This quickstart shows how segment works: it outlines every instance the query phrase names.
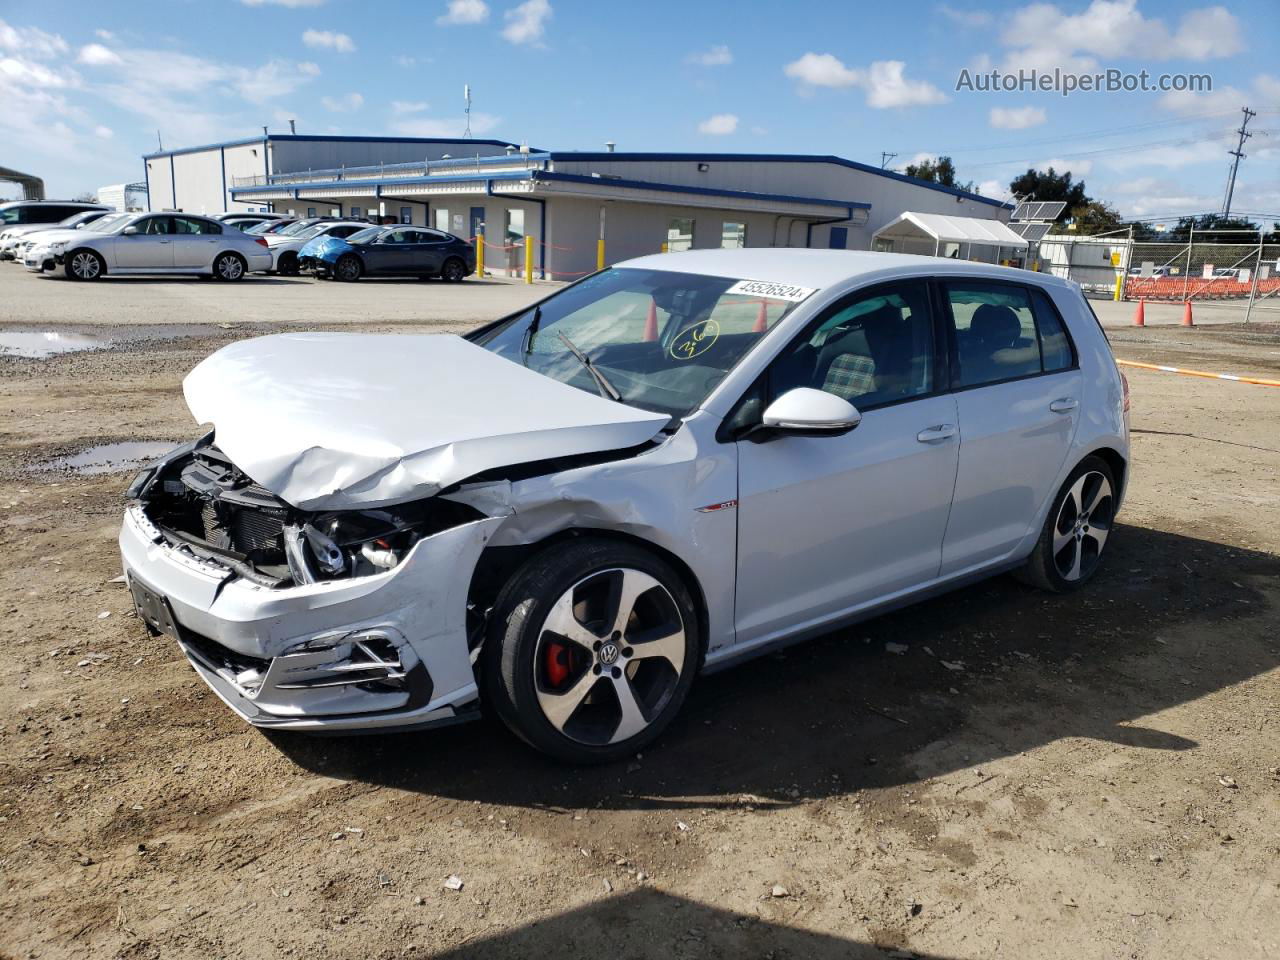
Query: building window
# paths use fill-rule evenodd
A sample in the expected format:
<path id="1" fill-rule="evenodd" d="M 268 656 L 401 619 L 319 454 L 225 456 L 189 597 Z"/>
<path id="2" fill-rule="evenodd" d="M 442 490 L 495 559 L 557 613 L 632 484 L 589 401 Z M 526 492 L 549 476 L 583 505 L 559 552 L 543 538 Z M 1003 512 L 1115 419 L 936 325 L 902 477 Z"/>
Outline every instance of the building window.
<path id="1" fill-rule="evenodd" d="M 350 207 L 350 214 L 352 218 L 358 219 L 363 217 L 364 211 L 362 207 L 354 205 Z"/>
<path id="2" fill-rule="evenodd" d="M 306 211 L 306 218 L 312 218 L 316 216 L 316 207 L 308 207 Z"/>
<path id="3" fill-rule="evenodd" d="M 447 209 L 437 208 L 434 211 L 434 226 L 438 231 L 449 233 L 449 214 Z"/>
<path id="4" fill-rule="evenodd" d="M 399 222 L 403 224 L 412 224 L 412 211 L 410 207 L 406 206 L 401 206 L 399 212 Z"/>
<path id="5" fill-rule="evenodd" d="M 670 218 L 667 233 L 667 252 L 677 252 L 691 249 L 693 244 L 694 222 L 692 218 Z"/>
<path id="6" fill-rule="evenodd" d="M 721 247 L 727 249 L 745 248 L 746 244 L 746 224 L 741 222 L 724 221 L 722 225 L 722 236 Z"/>
<path id="7" fill-rule="evenodd" d="M 522 243 L 525 235 L 525 222 L 524 211 L 520 209 L 509 209 L 507 212 L 506 223 L 505 244 L 510 245 L 517 245 Z"/>

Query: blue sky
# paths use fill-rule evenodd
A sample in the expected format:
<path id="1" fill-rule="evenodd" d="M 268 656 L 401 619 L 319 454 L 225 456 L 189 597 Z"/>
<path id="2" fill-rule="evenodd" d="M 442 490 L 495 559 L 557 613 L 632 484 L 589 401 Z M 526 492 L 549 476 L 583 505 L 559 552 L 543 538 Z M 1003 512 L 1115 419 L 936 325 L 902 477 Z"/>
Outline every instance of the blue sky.
<path id="1" fill-rule="evenodd" d="M 51 195 L 64 196 L 141 176 L 140 155 L 155 149 L 158 128 L 167 148 L 251 136 L 262 127 L 318 134 L 452 136 L 462 132 L 462 84 L 473 88 L 472 133 L 546 148 L 599 150 L 607 139 L 628 150 L 830 153 L 879 165 L 882 151 L 895 152 L 894 168 L 925 155 L 951 154 L 961 177 L 1000 197 L 1012 176 L 1030 166 L 1069 169 L 1127 215 L 1149 217 L 1219 209 L 1241 105 L 1258 111 L 1236 192 L 1235 210 L 1280 216 L 1280 32 L 1274 0 L 1243 0 L 1228 7 L 1163 0 L 1067 0 L 1054 4 L 876 4 L 818 0 L 797 8 L 768 3 L 651 0 L 642 6 L 581 0 L 133 0 L 128 4 L 48 1 L 41 4 L 0 3 L 0 164 L 45 176 Z M 1055 68 L 1091 72 L 1102 69 L 1212 75 L 1209 93 L 974 92 L 955 89 L 960 72 Z"/>

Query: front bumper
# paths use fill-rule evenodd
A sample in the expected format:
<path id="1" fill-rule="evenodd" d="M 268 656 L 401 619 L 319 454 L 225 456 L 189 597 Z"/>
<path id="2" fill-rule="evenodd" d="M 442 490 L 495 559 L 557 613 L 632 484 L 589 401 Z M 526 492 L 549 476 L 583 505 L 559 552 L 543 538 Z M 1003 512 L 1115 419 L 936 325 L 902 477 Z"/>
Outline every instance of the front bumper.
<path id="1" fill-rule="evenodd" d="M 199 675 L 228 706 L 254 726 L 317 731 L 349 731 L 414 728 L 454 721 L 479 696 L 467 642 L 466 603 L 469 582 L 480 553 L 503 518 L 485 518 L 421 539 L 395 569 L 372 576 L 275 589 L 250 584 L 221 566 L 169 545 L 136 503 L 126 513 L 119 538 L 124 568 L 136 597 L 150 595 L 151 605 L 138 611 L 147 624 L 173 636 Z M 322 649 L 297 650 L 308 641 Z"/>
<path id="2" fill-rule="evenodd" d="M 53 270 L 61 261 L 61 256 L 44 249 L 33 248 L 26 251 L 23 256 L 23 265 L 29 271 L 38 273 L 48 270 Z"/>

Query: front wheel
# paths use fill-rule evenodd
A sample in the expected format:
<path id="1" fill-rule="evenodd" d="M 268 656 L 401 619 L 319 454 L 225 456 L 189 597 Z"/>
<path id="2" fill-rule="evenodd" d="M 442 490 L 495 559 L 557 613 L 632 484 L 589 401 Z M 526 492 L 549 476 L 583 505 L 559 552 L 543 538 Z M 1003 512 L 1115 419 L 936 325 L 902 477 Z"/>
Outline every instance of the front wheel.
<path id="1" fill-rule="evenodd" d="M 300 272 L 298 254 L 291 252 L 285 252 L 279 259 L 277 266 L 277 270 L 281 275 L 292 276 L 296 276 Z"/>
<path id="2" fill-rule="evenodd" d="M 1091 456 L 1084 459 L 1072 472 L 1057 494 L 1035 547 L 1022 573 L 1024 578 L 1032 584 L 1048 591 L 1062 593 L 1079 589 L 1096 573 L 1113 528 L 1116 506 L 1115 480 L 1110 467 L 1102 458 Z"/>
<path id="3" fill-rule="evenodd" d="M 66 276 L 74 280 L 91 281 L 99 279 L 105 271 L 105 265 L 101 257 L 91 250 L 79 250 L 72 253 L 65 263 Z"/>
<path id="4" fill-rule="evenodd" d="M 511 729 L 537 749 L 570 763 L 599 763 L 620 759 L 644 747 L 661 733 L 686 699 L 701 653 L 697 613 L 685 584 L 667 564 L 638 546 L 599 539 L 583 539 L 553 546 L 528 562 L 505 587 L 495 605 L 486 642 L 484 672 L 486 699 Z"/>
<path id="5" fill-rule="evenodd" d="M 455 258 L 449 258 L 443 265 L 441 271 L 441 277 L 447 282 L 455 283 L 460 282 L 466 277 L 466 267 L 462 260 Z"/>
<path id="6" fill-rule="evenodd" d="M 213 276 L 217 279 L 223 281 L 237 281 L 242 279 L 246 271 L 246 265 L 244 260 L 235 253 L 222 253 L 215 258 L 213 265 Z"/>
<path id="7" fill-rule="evenodd" d="M 348 282 L 359 280 L 364 271 L 361 262 L 356 256 L 349 254 L 341 257 L 337 262 L 334 269 L 334 275 L 337 280 Z"/>

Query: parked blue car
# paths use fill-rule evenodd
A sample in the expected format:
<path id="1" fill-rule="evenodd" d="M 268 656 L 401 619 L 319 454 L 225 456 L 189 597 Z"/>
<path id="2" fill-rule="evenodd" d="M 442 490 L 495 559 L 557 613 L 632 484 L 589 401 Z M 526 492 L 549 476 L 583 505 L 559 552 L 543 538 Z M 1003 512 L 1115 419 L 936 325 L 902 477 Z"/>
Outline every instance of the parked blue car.
<path id="1" fill-rule="evenodd" d="M 421 279 L 437 277 L 450 282 L 459 282 L 475 270 L 475 249 L 470 243 L 458 237 L 428 228 L 405 225 L 371 227 L 345 238 L 323 235 L 308 241 L 298 252 L 300 269 L 321 277 L 350 282 L 365 276 L 415 276 Z"/>

